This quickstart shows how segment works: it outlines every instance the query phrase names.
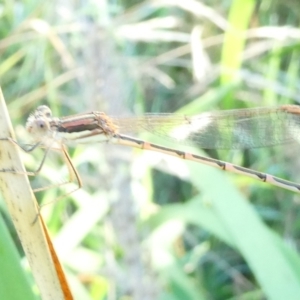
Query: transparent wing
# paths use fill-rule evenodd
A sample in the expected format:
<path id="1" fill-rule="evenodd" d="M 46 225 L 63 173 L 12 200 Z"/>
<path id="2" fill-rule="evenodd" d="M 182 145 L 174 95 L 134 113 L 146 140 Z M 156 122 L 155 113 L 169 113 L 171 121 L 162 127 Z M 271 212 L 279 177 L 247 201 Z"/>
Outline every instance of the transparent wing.
<path id="1" fill-rule="evenodd" d="M 292 105 L 286 105 L 281 107 L 269 108 L 261 108 L 228 110 L 204 113 L 196 116 L 189 116 L 173 114 L 146 114 L 140 117 L 126 118 L 121 119 L 112 117 L 113 122 L 117 125 L 120 133 L 138 133 L 146 130 L 156 135 L 166 138 L 175 140 L 181 143 L 194 143 L 205 149 L 242 149 L 262 147 L 266 147 L 281 144 L 292 143 L 300 140 L 300 107 Z"/>

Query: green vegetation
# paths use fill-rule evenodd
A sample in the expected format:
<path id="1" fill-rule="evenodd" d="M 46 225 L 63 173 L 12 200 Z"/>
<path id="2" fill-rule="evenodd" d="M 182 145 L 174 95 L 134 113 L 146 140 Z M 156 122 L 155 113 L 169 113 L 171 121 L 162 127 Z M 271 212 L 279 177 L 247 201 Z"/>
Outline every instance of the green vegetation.
<path id="1" fill-rule="evenodd" d="M 8 0 L 0 3 L 0 82 L 19 142 L 31 142 L 23 127 L 30 112 L 42 104 L 49 105 L 56 117 L 94 110 L 104 111 L 111 115 L 138 115 L 146 112 L 194 114 L 212 110 L 295 104 L 299 103 L 299 25 L 300 7 L 297 1 L 193 1 L 127 1 L 45 2 L 30 0 L 19 2 Z M 70 154 L 83 180 L 83 188 L 59 201 L 49 203 L 77 186 L 72 184 L 36 193 L 40 204 L 51 203 L 42 208 L 42 213 L 55 242 L 59 257 L 64 265 L 75 299 L 196 299 L 300 299 L 300 259 L 298 254 L 300 229 L 299 206 L 300 195 L 241 176 L 228 174 L 208 167 L 144 151 L 138 151 L 104 143 L 70 148 Z M 186 148 L 142 132 L 138 136 L 157 142 L 217 158 L 300 183 L 298 154 L 300 145 L 286 145 L 265 149 L 225 151 L 206 151 L 196 148 Z M 51 153 L 40 175 L 32 180 L 32 186 L 36 187 L 63 182 L 68 176 L 68 170 L 57 153 Z M 23 157 L 28 170 L 36 169 L 44 151 L 38 150 Z M 15 240 L 15 246 L 22 256 L 22 251 L 9 220 L 7 225 Z M 0 277 L 4 275 L 9 282 L 9 266 L 2 265 Z M 1 237 L 0 245 L 6 245 L 7 234 Z M 2 215 L 5 220 L 10 219 L 2 205 Z"/>

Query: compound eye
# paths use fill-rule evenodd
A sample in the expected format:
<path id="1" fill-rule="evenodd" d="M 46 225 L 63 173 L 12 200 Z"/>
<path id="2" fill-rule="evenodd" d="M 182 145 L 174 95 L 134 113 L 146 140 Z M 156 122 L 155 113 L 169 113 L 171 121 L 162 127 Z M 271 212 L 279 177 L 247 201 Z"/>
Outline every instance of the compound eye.
<path id="1" fill-rule="evenodd" d="M 36 122 L 36 126 L 40 129 L 42 129 L 46 127 L 45 121 L 41 120 L 40 120 Z"/>
<path id="2" fill-rule="evenodd" d="M 50 109 L 47 107 L 47 111 L 46 109 L 44 113 L 45 115 L 45 116 L 49 118 L 52 117 L 52 113 Z"/>
<path id="3" fill-rule="evenodd" d="M 46 132 L 49 128 L 49 123 L 45 120 L 39 119 L 34 122 L 33 126 L 31 126 L 31 130 L 30 131 L 34 134 L 46 133 Z"/>
<path id="4" fill-rule="evenodd" d="M 39 106 L 36 111 L 45 116 L 49 118 L 52 116 L 52 113 L 49 107 L 45 105 L 41 105 L 43 106 Z"/>

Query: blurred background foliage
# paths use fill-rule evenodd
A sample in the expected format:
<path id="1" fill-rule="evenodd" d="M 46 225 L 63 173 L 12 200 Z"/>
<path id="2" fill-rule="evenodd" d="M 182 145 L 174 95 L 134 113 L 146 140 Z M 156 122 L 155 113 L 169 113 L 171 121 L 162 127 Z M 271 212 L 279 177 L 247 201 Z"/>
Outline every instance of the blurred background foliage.
<path id="1" fill-rule="evenodd" d="M 225 1 L 176 0 L 152 1 L 44 1 L 30 0 L 20 1 L 4 0 L 0 4 L 0 82 L 19 141 L 25 143 L 31 142 L 23 127 L 30 112 L 42 104 L 49 105 L 56 116 L 61 116 L 100 109 L 111 115 L 138 115 L 145 112 L 194 114 L 212 110 L 295 104 L 299 103 L 299 37 L 300 7 L 298 1 L 243 0 Z M 83 188 L 65 199 L 52 203 L 59 196 L 75 188 L 74 184 L 37 193 L 39 204 L 51 203 L 43 207 L 42 212 L 54 239 L 58 255 L 64 265 L 75 299 L 300 299 L 300 260 L 298 255 L 300 230 L 299 195 L 273 186 L 192 163 L 146 151 L 137 151 L 114 145 L 100 144 L 70 148 L 70 154 L 83 180 Z M 299 171 L 298 145 L 285 145 L 272 148 L 241 151 L 204 151 L 193 147 L 194 153 L 200 153 L 294 181 L 300 181 Z M 40 175 L 32 180 L 33 187 L 63 182 L 68 176 L 68 169 L 56 153 L 50 155 Z M 14 241 L 13 247 L 22 255 L 22 250 L 5 208 L 1 205 L 2 215 Z M 23 157 L 28 170 L 36 169 L 43 154 L 42 150 Z M 1 272 L 7 281 L 19 286 L 8 264 Z M 22 264 L 29 288 L 37 292 L 24 258 Z M 167 145 L 173 145 L 144 133 L 141 137 Z M 7 289 L 2 285 L 0 291 L 3 299 L 8 299 Z M 10 243 L 6 235 L 0 238 L 2 246 Z M 179 149 L 188 148 L 172 144 Z"/>

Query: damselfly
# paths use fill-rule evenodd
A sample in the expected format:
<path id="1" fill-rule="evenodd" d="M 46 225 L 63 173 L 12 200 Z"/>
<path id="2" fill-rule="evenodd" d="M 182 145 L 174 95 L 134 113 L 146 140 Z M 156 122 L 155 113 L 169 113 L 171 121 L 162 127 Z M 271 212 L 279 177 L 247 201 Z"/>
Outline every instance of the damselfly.
<path id="1" fill-rule="evenodd" d="M 146 130 L 159 136 L 171 138 L 179 143 L 192 143 L 206 149 L 245 149 L 270 146 L 297 142 L 300 132 L 300 107 L 295 105 L 285 105 L 280 107 L 268 108 L 259 108 L 230 110 L 211 112 L 193 116 L 189 116 L 173 114 L 146 114 L 140 117 L 121 118 L 109 117 L 105 113 L 97 111 L 58 118 L 52 116 L 51 110 L 46 106 L 39 106 L 29 117 L 26 124 L 26 129 L 32 136 L 36 143 L 31 149 L 41 146 L 47 148 L 46 153 L 52 148 L 58 148 L 63 151 L 65 159 L 69 163 L 77 178 L 80 187 L 81 182 L 66 150 L 65 144 L 81 144 L 107 141 L 117 144 L 164 153 L 169 155 L 215 167 L 227 171 L 250 177 L 295 192 L 300 192 L 300 184 L 292 182 L 267 174 L 219 160 L 169 148 L 134 138 L 125 134 L 127 132 L 137 133 Z M 40 167 L 44 164 L 45 155 Z"/>

